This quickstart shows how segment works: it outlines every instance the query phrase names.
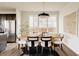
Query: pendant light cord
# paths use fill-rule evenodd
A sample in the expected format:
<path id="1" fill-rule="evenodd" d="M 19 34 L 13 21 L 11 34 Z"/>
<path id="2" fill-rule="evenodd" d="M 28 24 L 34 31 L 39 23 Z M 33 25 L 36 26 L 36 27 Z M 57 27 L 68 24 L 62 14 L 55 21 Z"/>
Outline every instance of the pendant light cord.
<path id="1" fill-rule="evenodd" d="M 45 12 L 45 2 L 43 2 L 43 12 Z"/>

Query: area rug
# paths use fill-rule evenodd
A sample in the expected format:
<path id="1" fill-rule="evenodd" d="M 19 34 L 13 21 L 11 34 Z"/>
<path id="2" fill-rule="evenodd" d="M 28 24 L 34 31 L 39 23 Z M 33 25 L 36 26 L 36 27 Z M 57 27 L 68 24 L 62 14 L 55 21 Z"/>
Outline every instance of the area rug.
<path id="1" fill-rule="evenodd" d="M 31 49 L 30 51 L 26 51 L 25 49 L 25 52 L 23 47 L 22 51 L 23 49 L 23 54 L 19 55 L 22 56 L 59 56 L 59 54 L 57 53 L 58 52 L 52 49 L 51 51 L 44 49 L 41 53 L 41 48 L 38 53 L 35 49 L 36 48 Z"/>

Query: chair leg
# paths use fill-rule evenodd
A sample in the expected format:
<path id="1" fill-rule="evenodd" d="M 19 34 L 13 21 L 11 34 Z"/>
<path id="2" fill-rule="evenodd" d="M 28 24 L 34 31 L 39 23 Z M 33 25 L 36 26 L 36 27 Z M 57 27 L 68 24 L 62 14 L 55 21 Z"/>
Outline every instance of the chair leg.
<path id="1" fill-rule="evenodd" d="M 55 43 L 54 46 L 54 52 L 53 52 L 55 55 Z"/>
<path id="2" fill-rule="evenodd" d="M 55 43 L 54 45 L 54 52 L 55 50 Z"/>
<path id="3" fill-rule="evenodd" d="M 61 50 L 62 48 L 62 43 L 61 45 Z"/>
<path id="4" fill-rule="evenodd" d="M 23 48 L 23 43 L 22 46 Z"/>
<path id="5" fill-rule="evenodd" d="M 49 47 L 50 55 L 51 53 L 52 47 Z"/>
<path id="6" fill-rule="evenodd" d="M 18 51 L 20 48 L 20 44 L 18 44 Z"/>
<path id="7" fill-rule="evenodd" d="M 25 44 L 25 48 L 27 55 L 28 53 L 27 47 L 28 49 L 27 44 Z"/>
<path id="8" fill-rule="evenodd" d="M 36 47 L 36 55 L 38 52 L 38 47 Z"/>
<path id="9" fill-rule="evenodd" d="M 25 51 L 27 49 L 27 45 L 25 43 Z"/>
<path id="10" fill-rule="evenodd" d="M 41 56 L 43 53 L 43 46 L 41 50 Z"/>

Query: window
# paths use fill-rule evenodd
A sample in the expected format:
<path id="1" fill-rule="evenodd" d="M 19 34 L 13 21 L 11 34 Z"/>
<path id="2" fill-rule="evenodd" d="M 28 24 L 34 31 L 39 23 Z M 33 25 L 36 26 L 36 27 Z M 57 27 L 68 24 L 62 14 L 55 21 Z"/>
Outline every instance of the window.
<path id="1" fill-rule="evenodd" d="M 33 17 L 33 24 L 34 28 L 38 28 L 38 17 Z"/>
<path id="2" fill-rule="evenodd" d="M 47 28 L 47 19 L 43 18 L 44 19 L 40 18 L 39 19 L 39 27 L 42 28 Z"/>
<path id="3" fill-rule="evenodd" d="M 55 27 L 56 29 L 56 17 L 52 16 L 54 17 L 49 17 L 48 22 L 48 28 Z"/>
<path id="4" fill-rule="evenodd" d="M 36 32 L 39 30 L 39 32 L 41 28 L 41 31 L 49 30 L 47 31 L 51 32 L 57 32 L 57 23 L 56 16 L 51 16 L 47 19 L 43 18 L 38 18 L 38 16 L 29 16 L 29 32 L 33 32 L 31 33 Z"/>
<path id="5" fill-rule="evenodd" d="M 48 22 L 48 31 L 51 32 L 57 32 L 57 23 L 56 16 L 51 16 L 53 17 L 49 17 Z"/>

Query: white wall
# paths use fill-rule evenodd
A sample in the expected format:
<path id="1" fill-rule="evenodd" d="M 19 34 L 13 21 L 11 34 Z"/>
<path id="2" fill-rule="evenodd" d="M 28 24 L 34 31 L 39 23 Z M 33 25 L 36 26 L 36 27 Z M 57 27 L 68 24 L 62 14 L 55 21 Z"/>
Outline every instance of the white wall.
<path id="1" fill-rule="evenodd" d="M 75 5 L 70 4 L 68 5 L 60 11 L 61 12 L 60 17 L 62 17 L 60 19 L 62 18 L 63 20 L 62 20 L 62 22 L 59 23 L 62 23 L 62 25 L 64 25 L 63 22 L 64 19 L 63 19 L 64 16 L 68 15 L 68 14 L 71 14 L 71 13 L 76 12 L 78 14 L 76 15 L 76 20 L 77 20 L 77 22 L 76 25 L 78 25 L 77 27 L 78 27 L 77 30 L 78 32 L 77 33 L 78 33 L 78 36 L 77 35 L 74 35 L 67 33 L 64 32 L 64 27 L 63 30 L 60 29 L 61 31 L 63 31 L 64 34 L 64 36 L 65 37 L 63 41 L 66 46 L 69 47 L 70 49 L 73 50 L 77 55 L 79 55 L 79 46 L 78 45 L 79 45 L 79 11 L 78 11 L 79 5 L 76 4 Z M 62 26 L 63 27 L 63 26 Z M 61 27 L 60 28 L 61 28 Z"/>
<path id="2" fill-rule="evenodd" d="M 21 11 L 17 9 L 16 10 L 16 33 L 19 37 L 21 34 L 21 30 L 20 32 L 21 28 Z"/>
<path id="3" fill-rule="evenodd" d="M 59 33 L 63 33 L 63 17 L 60 11 L 59 16 Z"/>
<path id="4" fill-rule="evenodd" d="M 74 52 L 75 52 L 75 54 L 79 55 L 79 37 L 76 36 L 68 33 L 64 33 L 64 38 L 63 43 Z"/>
<path id="5" fill-rule="evenodd" d="M 78 29 L 77 27 L 78 34 L 77 32 L 79 38 L 79 10 L 77 10 L 77 25 Z"/>
<path id="6" fill-rule="evenodd" d="M 76 11 L 79 9 L 79 3 L 70 3 L 66 5 L 66 6 L 62 8 L 61 12 L 63 15 L 64 16 Z"/>
<path id="7" fill-rule="evenodd" d="M 29 21 L 27 21 L 28 20 L 28 17 L 27 17 L 28 15 L 36 15 L 42 12 L 21 12 L 20 10 L 16 10 L 16 22 L 17 22 L 17 27 L 18 29 L 17 29 L 17 36 L 18 34 L 21 34 L 21 31 L 20 30 L 21 30 L 21 26 L 24 25 L 26 27 L 26 24 L 23 24 Z M 57 28 L 58 30 L 57 31 L 58 33 L 63 33 L 63 16 L 62 16 L 62 13 L 59 12 L 54 12 L 54 13 L 53 12 L 48 12 L 50 15 L 57 15 Z M 23 22 L 25 22 L 23 23 Z M 23 21 L 22 21 L 23 20 Z M 25 21 L 24 21 L 25 20 Z M 21 23 L 22 22 L 22 23 Z M 22 28 L 23 28 L 23 27 Z M 27 31 L 26 32 L 27 32 Z"/>

